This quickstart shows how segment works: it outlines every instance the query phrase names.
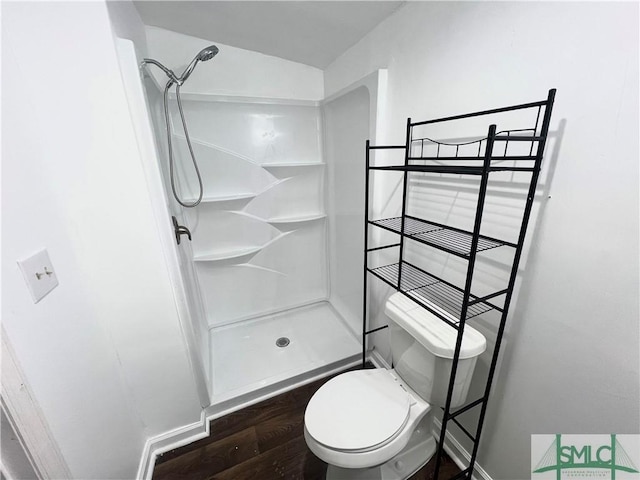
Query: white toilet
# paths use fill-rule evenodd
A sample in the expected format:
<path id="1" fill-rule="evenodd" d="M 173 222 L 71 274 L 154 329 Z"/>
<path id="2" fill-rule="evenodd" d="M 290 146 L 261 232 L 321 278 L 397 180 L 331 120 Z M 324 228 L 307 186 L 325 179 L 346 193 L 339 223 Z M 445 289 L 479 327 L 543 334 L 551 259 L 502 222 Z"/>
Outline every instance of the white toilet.
<path id="1" fill-rule="evenodd" d="M 395 369 L 372 369 L 347 372 L 330 380 L 321 387 L 310 400 L 305 413 L 305 440 L 311 451 L 321 459 L 328 463 L 327 480 L 395 480 L 406 479 L 425 464 L 435 452 L 436 444 L 433 434 L 431 409 L 445 404 L 457 331 L 401 293 L 395 293 L 387 300 L 385 311 L 389 319 L 392 358 Z M 469 326 L 465 326 L 452 403 L 452 407 L 460 406 L 465 402 L 477 358 L 486 348 L 486 340 L 482 334 Z"/>

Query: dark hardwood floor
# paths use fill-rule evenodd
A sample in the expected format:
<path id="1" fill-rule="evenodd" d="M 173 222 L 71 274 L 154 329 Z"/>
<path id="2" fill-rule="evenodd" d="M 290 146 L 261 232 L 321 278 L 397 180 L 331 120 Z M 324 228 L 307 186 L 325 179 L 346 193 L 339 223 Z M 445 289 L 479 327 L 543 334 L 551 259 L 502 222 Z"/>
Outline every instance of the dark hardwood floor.
<path id="1" fill-rule="evenodd" d="M 176 480 L 180 479 L 201 480 L 263 480 L 290 479 L 319 480 L 325 478 L 327 465 L 313 454 L 307 447 L 303 436 L 304 412 L 309 399 L 327 379 L 323 379 L 211 421 L 210 426 L 210 436 L 157 457 L 153 476 L 153 480 Z M 433 480 L 434 459 L 412 476 L 410 480 Z M 440 479 L 448 479 L 461 470 L 447 457 L 441 470 Z"/>

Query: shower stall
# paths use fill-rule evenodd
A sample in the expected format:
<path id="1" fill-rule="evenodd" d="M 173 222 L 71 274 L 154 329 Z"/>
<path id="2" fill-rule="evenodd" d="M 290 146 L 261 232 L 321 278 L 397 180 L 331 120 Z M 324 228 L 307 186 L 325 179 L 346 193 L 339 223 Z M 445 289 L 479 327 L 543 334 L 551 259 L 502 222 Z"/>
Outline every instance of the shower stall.
<path id="1" fill-rule="evenodd" d="M 164 206 L 183 231 L 190 231 L 191 241 L 185 236 L 173 247 L 179 260 L 181 286 L 188 307 L 191 337 L 192 363 L 199 363 L 213 410 L 226 410 L 358 363 L 361 351 L 362 261 L 364 186 L 362 145 L 375 131 L 380 73 L 373 75 L 327 100 L 313 101 L 290 98 L 254 98 L 184 92 L 180 106 L 175 93 L 164 87 L 166 67 L 152 71 L 149 59 L 136 77 L 145 96 L 147 119 L 155 136 L 155 166 L 162 173 Z M 170 83 L 189 85 L 174 74 L 166 72 Z M 165 124 L 164 96 L 168 99 L 169 125 Z M 215 59 L 196 68 L 205 70 Z M 184 118 L 189 131 L 185 136 Z"/>

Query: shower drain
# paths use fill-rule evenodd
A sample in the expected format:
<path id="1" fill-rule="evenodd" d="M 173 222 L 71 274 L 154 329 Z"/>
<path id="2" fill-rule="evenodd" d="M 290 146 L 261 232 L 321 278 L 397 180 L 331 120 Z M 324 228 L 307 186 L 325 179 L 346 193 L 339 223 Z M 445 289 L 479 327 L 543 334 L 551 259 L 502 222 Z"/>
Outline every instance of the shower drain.
<path id="1" fill-rule="evenodd" d="M 276 340 L 276 345 L 279 347 L 284 347 L 288 346 L 290 342 L 289 338 L 285 337 L 281 337 Z"/>

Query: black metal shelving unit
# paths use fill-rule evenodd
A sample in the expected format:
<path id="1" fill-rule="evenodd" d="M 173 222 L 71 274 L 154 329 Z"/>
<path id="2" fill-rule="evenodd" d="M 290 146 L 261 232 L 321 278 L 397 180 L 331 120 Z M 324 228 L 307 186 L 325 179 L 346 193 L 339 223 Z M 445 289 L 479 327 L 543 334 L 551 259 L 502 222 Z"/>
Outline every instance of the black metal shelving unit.
<path id="1" fill-rule="evenodd" d="M 517 274 L 549 129 L 551 114 L 556 91 L 550 89 L 546 100 L 418 122 L 407 120 L 406 141 L 404 145 L 374 146 L 367 141 L 366 146 L 363 327 L 362 332 L 363 351 L 362 356 L 363 367 L 366 360 L 367 336 L 388 326 L 368 330 L 367 314 L 368 300 L 368 276 L 372 275 L 419 304 L 458 331 L 437 453 L 434 478 L 438 480 L 448 423 L 453 422 L 472 440 L 473 448 L 469 466 L 450 480 L 471 479 L 474 468 L 491 388 Z M 415 172 L 449 175 L 467 175 L 480 176 L 473 230 L 467 231 L 413 216 L 407 214 L 409 175 Z M 483 395 L 452 411 L 451 402 L 464 330 L 467 320 L 493 310 L 498 312 L 500 318 L 489 370 Z M 510 242 L 480 234 L 489 177 L 494 172 L 525 172 L 531 174 L 517 242 Z M 413 137 L 416 129 L 423 129 L 427 126 L 477 117 L 489 118 L 509 112 L 520 113 L 531 110 L 536 121 L 531 127 L 498 131 L 496 123 L 489 125 L 487 135 L 483 138 L 462 142 L 440 141 L 424 136 Z M 465 259 L 468 263 L 464 285 L 455 285 L 406 261 L 404 247 L 408 239 Z M 505 246 L 514 250 L 513 260 L 508 281 L 504 288 L 480 297 L 473 295 L 471 290 L 477 253 Z M 397 217 L 369 220 L 370 175 L 372 171 L 390 171 L 403 172 L 402 214 Z M 399 165 L 376 166 L 371 164 L 371 152 L 381 150 L 404 150 L 404 162 Z M 368 261 L 370 252 L 399 247 L 398 262 L 371 268 Z M 369 227 L 385 229 L 398 235 L 400 242 L 369 248 Z M 481 408 L 476 431 L 471 433 L 457 420 L 457 416 L 476 407 Z M 508 154 L 510 146 L 517 145 L 518 154 Z M 435 155 L 429 153 L 435 148 Z"/>

